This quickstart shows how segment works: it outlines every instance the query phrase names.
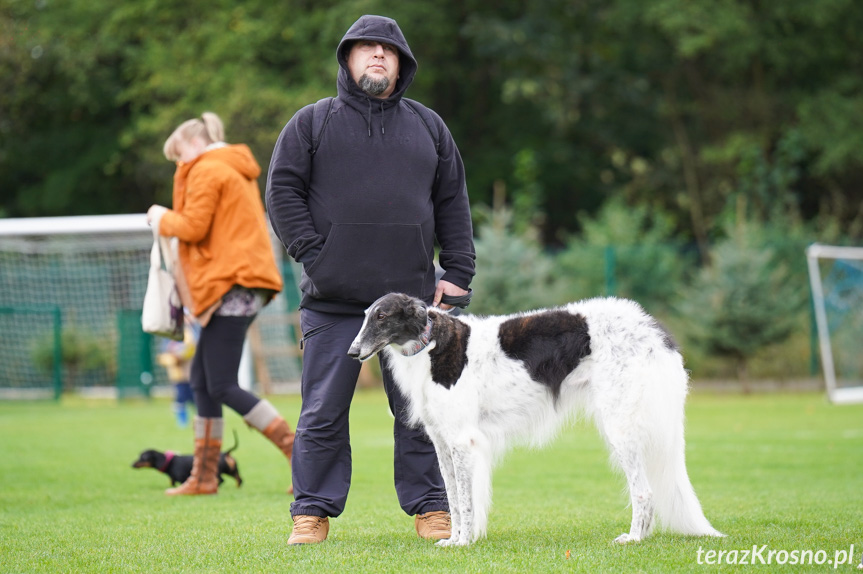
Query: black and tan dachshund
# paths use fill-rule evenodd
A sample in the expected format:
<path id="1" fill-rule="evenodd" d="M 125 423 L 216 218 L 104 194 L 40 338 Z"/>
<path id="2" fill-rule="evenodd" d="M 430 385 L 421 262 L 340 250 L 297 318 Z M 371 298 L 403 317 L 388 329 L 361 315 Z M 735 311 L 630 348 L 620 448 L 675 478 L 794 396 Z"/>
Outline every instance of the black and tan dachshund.
<path id="1" fill-rule="evenodd" d="M 132 464 L 132 468 L 153 468 L 169 476 L 172 486 L 183 482 L 190 477 L 193 465 L 193 455 L 178 455 L 170 451 L 163 452 L 151 449 L 142 452 L 137 460 Z M 232 448 L 220 454 L 218 468 L 218 482 L 220 486 L 223 481 L 221 474 L 229 475 L 235 479 L 239 488 L 242 484 L 242 479 L 240 475 L 237 462 L 230 453 L 238 447 L 238 439 L 236 431 L 234 431 L 235 444 Z"/>

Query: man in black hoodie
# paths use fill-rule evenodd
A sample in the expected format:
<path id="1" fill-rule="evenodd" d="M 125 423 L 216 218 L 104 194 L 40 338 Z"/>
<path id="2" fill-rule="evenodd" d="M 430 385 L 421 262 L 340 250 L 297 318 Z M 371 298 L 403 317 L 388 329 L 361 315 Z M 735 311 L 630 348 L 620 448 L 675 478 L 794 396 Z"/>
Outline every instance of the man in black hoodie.
<path id="1" fill-rule="evenodd" d="M 338 96 L 329 107 L 309 105 L 297 112 L 280 134 L 271 160 L 266 196 L 270 221 L 290 256 L 303 265 L 301 311 L 304 351 L 302 386 L 303 401 L 295 439 L 292 464 L 295 501 L 290 508 L 294 523 L 289 545 L 325 541 L 329 528 L 328 517 L 338 517 L 344 509 L 351 479 L 351 455 L 347 416 L 361 366 L 346 354 L 362 323 L 364 310 L 379 297 L 390 292 L 404 292 L 446 309 L 442 296 L 465 296 L 476 268 L 471 222 L 463 164 L 450 132 L 437 114 L 402 97 L 416 74 L 417 64 L 396 21 L 380 16 L 363 16 L 352 25 L 338 46 Z M 405 402 L 382 363 L 384 384 L 395 419 L 395 483 L 400 505 L 408 515 L 414 515 L 418 535 L 431 540 L 450 537 L 448 503 L 433 446 L 422 430 L 405 425 Z M 434 241 L 440 244 L 439 262 L 444 272 L 439 282 L 435 280 Z"/>

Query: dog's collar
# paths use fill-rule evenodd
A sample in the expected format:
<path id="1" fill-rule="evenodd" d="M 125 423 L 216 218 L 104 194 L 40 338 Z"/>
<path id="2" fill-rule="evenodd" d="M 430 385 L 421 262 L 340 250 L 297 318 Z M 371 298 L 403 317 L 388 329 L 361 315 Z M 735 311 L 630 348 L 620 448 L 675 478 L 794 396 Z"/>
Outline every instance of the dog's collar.
<path id="1" fill-rule="evenodd" d="M 402 347 L 401 352 L 402 356 L 414 356 L 426 348 L 427 348 L 430 342 L 433 323 L 431 316 L 428 316 L 426 325 L 418 340 L 411 343 L 410 346 Z"/>
<path id="2" fill-rule="evenodd" d="M 172 451 L 167 451 L 164 453 L 166 459 L 164 463 L 158 470 L 161 472 L 165 472 L 171 462 L 175 456 L 175 453 Z"/>

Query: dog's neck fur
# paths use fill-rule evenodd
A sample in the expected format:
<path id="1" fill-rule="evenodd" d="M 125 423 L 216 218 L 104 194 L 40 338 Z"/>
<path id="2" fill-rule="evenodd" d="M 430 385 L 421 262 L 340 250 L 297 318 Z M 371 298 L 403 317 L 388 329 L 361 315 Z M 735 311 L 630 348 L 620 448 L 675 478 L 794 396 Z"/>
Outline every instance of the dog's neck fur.
<path id="1" fill-rule="evenodd" d="M 400 351 L 403 356 L 409 357 L 417 354 L 425 349 L 429 346 L 432 336 L 433 320 L 431 315 L 428 315 L 426 325 L 418 340 L 412 342 L 408 345 L 403 346 Z"/>

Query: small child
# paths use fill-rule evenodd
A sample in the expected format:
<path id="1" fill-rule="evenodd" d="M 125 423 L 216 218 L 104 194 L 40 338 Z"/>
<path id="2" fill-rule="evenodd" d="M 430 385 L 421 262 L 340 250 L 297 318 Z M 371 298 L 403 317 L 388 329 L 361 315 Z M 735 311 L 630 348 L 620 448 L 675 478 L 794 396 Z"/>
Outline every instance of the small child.
<path id="1" fill-rule="evenodd" d="M 175 341 L 166 339 L 162 345 L 162 350 L 157 356 L 157 363 L 166 368 L 169 380 L 175 385 L 174 411 L 178 426 L 182 428 L 188 428 L 188 416 L 186 410 L 186 403 L 193 403 L 193 396 L 189 380 L 191 361 L 195 353 L 198 328 L 186 318 L 183 341 Z"/>

